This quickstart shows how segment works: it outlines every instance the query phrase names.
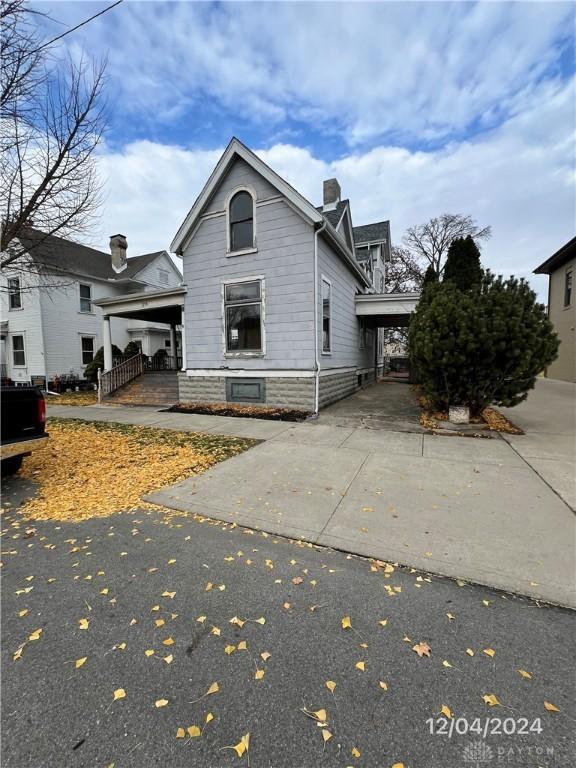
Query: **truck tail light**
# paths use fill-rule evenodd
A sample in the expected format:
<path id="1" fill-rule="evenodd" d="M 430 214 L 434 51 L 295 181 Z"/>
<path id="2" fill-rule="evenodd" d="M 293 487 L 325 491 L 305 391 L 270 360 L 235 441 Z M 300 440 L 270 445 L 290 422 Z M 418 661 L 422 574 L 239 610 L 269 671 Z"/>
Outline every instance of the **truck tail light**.
<path id="1" fill-rule="evenodd" d="M 37 413 L 39 425 L 44 426 L 46 419 L 46 406 L 45 401 L 43 397 L 38 400 L 37 409 Z"/>

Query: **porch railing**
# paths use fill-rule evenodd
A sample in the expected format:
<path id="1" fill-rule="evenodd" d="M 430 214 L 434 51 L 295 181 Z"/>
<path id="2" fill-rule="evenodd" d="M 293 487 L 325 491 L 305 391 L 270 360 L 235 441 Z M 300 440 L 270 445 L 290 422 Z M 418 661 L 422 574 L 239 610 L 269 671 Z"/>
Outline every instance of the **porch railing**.
<path id="1" fill-rule="evenodd" d="M 134 356 L 124 361 L 105 372 L 98 371 L 98 401 L 101 402 L 102 398 L 110 394 L 139 375 L 143 373 L 143 365 L 144 361 L 142 353 L 139 353 Z"/>
<path id="2" fill-rule="evenodd" d="M 144 373 L 149 372 L 171 370 L 180 370 L 182 366 L 182 360 L 181 355 L 174 359 L 174 356 L 167 355 L 159 356 L 153 355 L 155 356 L 148 357 L 144 362 Z"/>

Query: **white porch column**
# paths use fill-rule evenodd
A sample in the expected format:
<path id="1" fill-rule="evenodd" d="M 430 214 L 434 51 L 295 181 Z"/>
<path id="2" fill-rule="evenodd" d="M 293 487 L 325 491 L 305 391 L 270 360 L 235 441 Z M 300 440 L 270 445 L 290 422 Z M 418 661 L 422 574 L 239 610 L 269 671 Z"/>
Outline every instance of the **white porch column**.
<path id="1" fill-rule="evenodd" d="M 181 307 L 181 344 L 182 366 L 182 371 L 186 371 L 186 356 L 187 358 L 186 349 L 186 339 L 185 316 L 185 307 L 183 304 Z"/>
<path id="2" fill-rule="evenodd" d="M 177 360 L 177 346 L 176 329 L 175 324 L 170 324 L 170 346 L 171 354 L 173 357 L 173 369 L 178 371 Z"/>
<path id="3" fill-rule="evenodd" d="M 104 370 L 106 371 L 110 370 L 113 366 L 112 346 L 111 333 L 110 317 L 104 314 L 103 319 L 103 336 L 104 358 Z"/>

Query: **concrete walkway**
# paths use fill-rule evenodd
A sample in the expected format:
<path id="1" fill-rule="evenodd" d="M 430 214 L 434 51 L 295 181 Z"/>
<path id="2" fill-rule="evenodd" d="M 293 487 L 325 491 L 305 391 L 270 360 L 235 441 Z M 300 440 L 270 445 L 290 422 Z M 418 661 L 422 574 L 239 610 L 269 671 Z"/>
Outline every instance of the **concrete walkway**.
<path id="1" fill-rule="evenodd" d="M 322 422 L 298 424 L 209 416 L 162 413 L 154 409 L 98 407 L 71 408 L 53 406 L 48 415 L 149 425 L 173 429 L 210 432 L 263 439 L 264 443 L 197 476 L 149 495 L 149 501 L 288 536 L 499 588 L 576 608 L 574 584 L 576 518 L 563 500 L 535 470 L 512 444 L 498 437 L 490 439 L 439 436 L 390 430 L 335 426 Z"/>

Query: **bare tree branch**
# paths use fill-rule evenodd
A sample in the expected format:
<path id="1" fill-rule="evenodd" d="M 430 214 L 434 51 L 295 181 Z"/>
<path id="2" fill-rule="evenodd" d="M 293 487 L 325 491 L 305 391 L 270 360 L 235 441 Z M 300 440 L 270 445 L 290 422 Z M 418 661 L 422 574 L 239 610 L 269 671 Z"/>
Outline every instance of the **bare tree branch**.
<path id="1" fill-rule="evenodd" d="M 94 153 L 102 137 L 105 121 L 102 93 L 106 63 L 90 65 L 84 60 L 60 59 L 49 67 L 48 50 L 38 51 L 38 38 L 28 22 L 30 11 L 23 0 L 3 2 L 1 18 L 3 41 L 1 123 L 2 158 L 0 167 L 1 267 L 16 269 L 23 264 L 27 251 L 20 240 L 31 227 L 42 232 L 45 238 L 55 234 L 65 237 L 76 237 L 88 231 L 101 204 L 100 185 Z M 42 238 L 35 237 L 33 247 L 42 245 Z"/>
<path id="2" fill-rule="evenodd" d="M 479 247 L 479 241 L 487 239 L 491 236 L 491 226 L 480 227 L 472 217 L 467 215 L 445 213 L 423 224 L 411 227 L 407 231 L 403 239 L 405 247 L 416 259 L 424 264 L 424 268 L 431 265 L 439 276 L 442 274 L 446 257 L 451 243 L 455 238 L 464 238 L 469 235 L 473 237 Z"/>

